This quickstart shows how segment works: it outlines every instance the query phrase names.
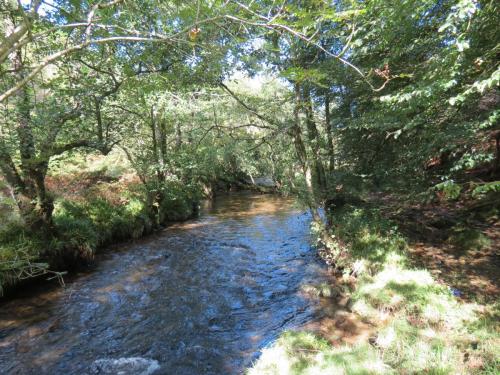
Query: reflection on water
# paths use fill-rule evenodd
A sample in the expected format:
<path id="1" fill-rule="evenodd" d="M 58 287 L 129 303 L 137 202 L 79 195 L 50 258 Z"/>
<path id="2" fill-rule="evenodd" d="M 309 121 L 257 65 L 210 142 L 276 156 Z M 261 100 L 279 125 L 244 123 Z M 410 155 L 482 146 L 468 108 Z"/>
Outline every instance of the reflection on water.
<path id="1" fill-rule="evenodd" d="M 91 374 L 95 373 L 146 374 L 232 374 L 242 372 L 256 357 L 261 349 L 286 329 L 302 326 L 312 320 L 320 301 L 306 297 L 300 291 L 304 284 L 324 282 L 327 277 L 325 269 L 316 259 L 309 243 L 309 215 L 294 208 L 291 200 L 272 196 L 241 194 L 233 194 L 207 203 L 201 218 L 169 227 L 160 234 L 100 255 L 96 270 L 78 276 L 64 289 L 59 288 L 7 302 L 0 306 L 0 373 L 17 374 Z"/>

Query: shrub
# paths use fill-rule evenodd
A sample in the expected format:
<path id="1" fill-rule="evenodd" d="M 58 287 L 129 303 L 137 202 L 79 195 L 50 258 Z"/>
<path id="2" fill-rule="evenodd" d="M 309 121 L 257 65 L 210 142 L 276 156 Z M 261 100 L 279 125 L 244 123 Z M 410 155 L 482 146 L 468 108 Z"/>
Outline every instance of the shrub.
<path id="1" fill-rule="evenodd" d="M 57 215 L 54 221 L 57 229 L 57 241 L 61 244 L 57 247 L 61 250 L 76 250 L 79 258 L 90 260 L 93 256 L 98 244 L 98 235 L 95 227 L 89 219 L 85 217 L 74 217 L 67 215 Z"/>
<path id="2" fill-rule="evenodd" d="M 18 224 L 12 224 L 0 230 L 0 296 L 3 292 L 4 288 L 13 284 L 18 280 L 44 273 L 48 269 L 48 264 L 39 260 L 47 243 L 41 238 L 27 231 Z"/>
<path id="3" fill-rule="evenodd" d="M 178 181 L 169 181 L 167 185 L 162 190 L 162 194 L 163 198 L 160 207 L 160 222 L 182 221 L 192 217 L 195 212 L 195 208 L 202 195 L 201 187 L 197 185 L 185 185 Z"/>

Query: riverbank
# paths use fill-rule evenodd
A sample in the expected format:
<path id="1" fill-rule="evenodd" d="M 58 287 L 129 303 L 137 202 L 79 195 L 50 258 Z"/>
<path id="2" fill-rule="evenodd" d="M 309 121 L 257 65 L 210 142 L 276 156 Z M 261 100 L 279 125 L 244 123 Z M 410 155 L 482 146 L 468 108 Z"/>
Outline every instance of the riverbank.
<path id="1" fill-rule="evenodd" d="M 135 182 L 119 180 L 115 181 L 103 181 L 94 188 L 72 197 L 60 196 L 56 199 L 53 217 L 53 229 L 50 234 L 42 235 L 28 231 L 20 222 L 12 222 L 0 231 L 0 292 L 10 293 L 19 285 L 31 279 L 56 278 L 63 284 L 64 274 L 92 261 L 97 251 L 113 243 L 139 238 L 149 234 L 173 222 L 183 221 L 193 217 L 197 214 L 201 193 L 195 189 L 187 189 L 180 183 L 171 183 L 160 206 L 152 207 L 148 201 L 148 194 L 144 187 Z"/>
<path id="2" fill-rule="evenodd" d="M 274 192 L 272 188 L 253 181 L 246 181 L 243 175 L 232 176 L 224 173 L 189 182 L 171 176 L 160 187 L 153 184 L 145 185 L 134 170 L 123 153 L 116 151 L 106 156 L 98 155 L 83 156 L 75 155 L 65 158 L 63 163 L 57 160 L 51 165 L 50 172 L 46 179 L 46 187 L 54 201 L 53 227 L 48 234 L 34 233 L 27 230 L 21 220 L 10 188 L 0 179 L 0 295 L 11 294 L 22 284 L 48 279 L 57 279 L 64 285 L 64 275 L 92 262 L 97 251 L 111 244 L 140 238 L 173 223 L 185 221 L 197 215 L 200 200 L 211 199 L 218 194 L 230 191 L 245 189 L 261 193 Z"/>
<path id="3" fill-rule="evenodd" d="M 336 287 L 340 296 L 336 307 L 339 311 L 335 319 L 317 323 L 313 329 L 285 333 L 270 347 L 264 350 L 249 374 L 324 373 L 353 374 L 416 374 L 421 373 L 444 374 L 495 374 L 499 367 L 497 355 L 500 349 L 499 306 L 495 299 L 464 298 L 464 292 L 453 287 L 442 278 L 438 278 L 415 255 L 415 244 L 399 229 L 396 221 L 387 219 L 377 207 L 368 204 L 355 206 L 347 205 L 335 211 L 331 219 L 334 226 L 328 230 L 320 226 L 313 227 L 320 241 L 320 255 L 338 274 Z M 479 252 L 486 249 L 484 240 L 474 244 Z"/>

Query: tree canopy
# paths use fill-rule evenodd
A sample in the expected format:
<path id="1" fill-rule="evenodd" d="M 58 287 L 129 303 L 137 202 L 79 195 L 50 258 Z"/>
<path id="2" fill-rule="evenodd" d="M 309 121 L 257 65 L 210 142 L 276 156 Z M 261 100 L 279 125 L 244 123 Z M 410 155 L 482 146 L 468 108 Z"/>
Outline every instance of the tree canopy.
<path id="1" fill-rule="evenodd" d="M 56 1 L 3 1 L 1 10 L 0 97 L 2 115 L 0 149 L 0 166 L 4 179 L 11 188 L 23 218 L 35 228 L 50 226 L 54 199 L 44 183 L 53 159 L 74 150 L 107 154 L 113 150 L 123 150 L 142 181 L 160 201 L 163 181 L 174 176 L 187 184 L 206 184 L 225 175 L 272 175 L 280 189 L 301 194 L 309 206 L 317 207 L 339 191 L 365 186 L 402 189 L 413 194 L 433 191 L 452 196 L 462 193 L 477 198 L 491 191 L 498 191 L 499 151 L 498 107 L 499 99 L 498 37 L 499 9 L 495 1 L 291 1 Z M 253 87 L 244 87 L 237 77 L 256 83 Z"/>

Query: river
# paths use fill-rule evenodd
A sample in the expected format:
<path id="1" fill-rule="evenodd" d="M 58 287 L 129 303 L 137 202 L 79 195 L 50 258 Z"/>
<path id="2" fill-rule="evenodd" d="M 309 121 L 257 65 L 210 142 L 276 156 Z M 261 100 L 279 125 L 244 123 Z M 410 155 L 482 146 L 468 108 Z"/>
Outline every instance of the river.
<path id="1" fill-rule="evenodd" d="M 0 304 L 0 374 L 237 374 L 241 373 L 258 357 L 260 350 L 277 338 L 285 329 L 298 329 L 320 315 L 320 300 L 304 292 L 305 286 L 328 281 L 327 270 L 316 257 L 309 234 L 310 215 L 295 207 L 292 200 L 270 195 L 238 193 L 220 197 L 206 204 L 199 218 L 171 226 L 156 234 L 135 242 L 114 246 L 98 255 L 95 266 L 72 277 L 65 288 L 45 286 Z"/>

